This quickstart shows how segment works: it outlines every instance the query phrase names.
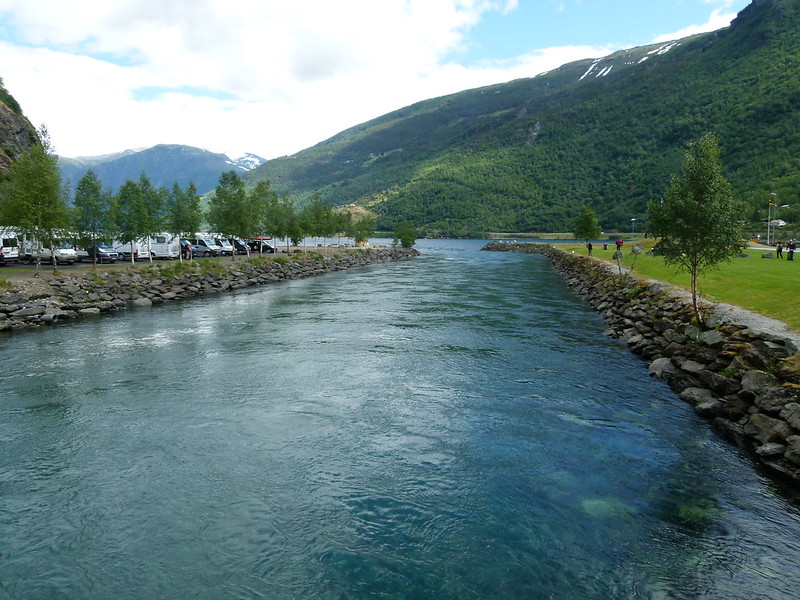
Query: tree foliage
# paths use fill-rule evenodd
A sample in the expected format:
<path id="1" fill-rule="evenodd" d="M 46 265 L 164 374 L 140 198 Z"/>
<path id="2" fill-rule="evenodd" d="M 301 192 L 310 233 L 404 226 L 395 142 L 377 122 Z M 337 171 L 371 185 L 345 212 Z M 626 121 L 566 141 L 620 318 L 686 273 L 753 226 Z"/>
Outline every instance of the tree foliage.
<path id="1" fill-rule="evenodd" d="M 72 222 L 75 232 L 79 237 L 79 241 L 85 245 L 89 244 L 94 245 L 99 240 L 112 241 L 116 235 L 116 200 L 109 187 L 104 187 L 93 170 L 89 170 L 80 180 L 76 187 L 73 201 Z M 97 257 L 95 252 L 94 259 L 96 264 Z"/>
<path id="2" fill-rule="evenodd" d="M 745 205 L 733 197 L 731 186 L 724 176 L 717 137 L 708 134 L 689 144 L 684 157 L 684 179 L 674 176 L 662 202 L 650 201 L 648 213 L 648 226 L 653 235 L 660 238 L 654 250 L 663 256 L 666 264 L 673 265 L 690 274 L 693 307 L 698 322 L 703 322 L 697 305 L 697 284 L 698 276 L 722 262 L 729 260 L 746 246 L 743 231 Z"/>
<path id="3" fill-rule="evenodd" d="M 581 206 L 581 211 L 574 221 L 573 236 L 577 239 L 582 239 L 586 241 L 593 239 L 597 239 L 601 234 L 601 228 L 598 222 L 597 216 L 592 208 L 585 204 Z"/>
<path id="4" fill-rule="evenodd" d="M 211 229 L 227 238 L 251 238 L 257 235 L 262 224 L 263 210 L 262 194 L 258 192 L 248 194 L 241 178 L 233 170 L 220 174 L 219 183 L 210 202 L 206 218 Z M 235 251 L 231 257 L 235 258 Z"/>
<path id="5" fill-rule="evenodd" d="M 394 232 L 393 245 L 397 245 L 399 243 L 404 248 L 409 248 L 413 247 L 416 241 L 416 231 L 412 223 L 407 221 L 397 227 Z"/>
<path id="6" fill-rule="evenodd" d="M 42 127 L 39 132 L 41 143 L 30 148 L 13 164 L 2 185 L 0 209 L 0 223 L 16 227 L 19 232 L 41 247 L 52 247 L 56 238 L 62 235 L 69 222 L 69 213 L 66 200 L 63 194 L 57 156 L 52 152 L 46 127 Z"/>
<path id="7" fill-rule="evenodd" d="M 120 241 L 131 244 L 131 263 L 135 260 L 134 244 L 148 235 L 150 228 L 149 218 L 147 214 L 147 208 L 141 188 L 138 182 L 131 180 L 127 180 L 120 189 L 117 195 L 117 225 Z"/>

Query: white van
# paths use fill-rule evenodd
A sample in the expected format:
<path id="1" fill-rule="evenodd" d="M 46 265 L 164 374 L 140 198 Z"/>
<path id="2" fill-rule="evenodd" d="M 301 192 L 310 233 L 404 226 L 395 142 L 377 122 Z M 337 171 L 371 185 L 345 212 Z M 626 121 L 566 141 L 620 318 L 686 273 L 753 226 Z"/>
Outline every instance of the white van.
<path id="1" fill-rule="evenodd" d="M 19 243 L 16 231 L 9 229 L 0 229 L 0 242 L 2 242 L 2 246 L 0 246 L 0 264 L 10 263 L 19 261 Z"/>
<path id="2" fill-rule="evenodd" d="M 227 239 L 220 236 L 215 236 L 213 239 L 216 244 L 220 247 L 220 254 L 227 256 L 232 256 L 234 252 L 234 247 L 232 243 Z"/>
<path id="3" fill-rule="evenodd" d="M 188 240 L 192 246 L 203 248 L 202 254 L 209 256 L 217 256 L 221 254 L 222 249 L 213 239 L 208 233 L 197 233 L 195 237 Z M 197 251 L 195 254 L 199 254 Z"/>
<path id="4" fill-rule="evenodd" d="M 51 262 L 54 254 L 57 264 L 74 264 L 78 259 L 77 252 L 74 246 L 69 242 L 65 240 L 55 240 L 53 244 L 53 253 L 50 247 L 40 247 L 40 244 L 34 240 L 23 240 L 22 252 L 26 260 L 31 261 L 39 260 L 42 262 Z"/>

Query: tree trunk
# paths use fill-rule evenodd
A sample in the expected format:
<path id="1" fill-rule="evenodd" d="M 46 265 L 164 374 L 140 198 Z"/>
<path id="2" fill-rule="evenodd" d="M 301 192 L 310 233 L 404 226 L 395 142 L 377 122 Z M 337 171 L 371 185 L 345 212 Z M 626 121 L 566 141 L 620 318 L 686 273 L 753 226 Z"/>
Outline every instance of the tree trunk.
<path id="1" fill-rule="evenodd" d="M 698 325 L 702 325 L 703 321 L 700 315 L 697 302 L 697 268 L 693 266 L 691 273 L 691 286 L 692 304 L 696 320 Z"/>

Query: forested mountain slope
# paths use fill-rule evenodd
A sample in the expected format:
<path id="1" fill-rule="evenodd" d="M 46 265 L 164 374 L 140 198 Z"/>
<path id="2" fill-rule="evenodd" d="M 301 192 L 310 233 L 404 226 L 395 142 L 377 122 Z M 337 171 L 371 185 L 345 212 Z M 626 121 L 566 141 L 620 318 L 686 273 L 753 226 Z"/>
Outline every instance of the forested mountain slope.
<path id="1" fill-rule="evenodd" d="M 103 184 L 110 187 L 115 191 L 128 180 L 138 180 L 143 171 L 155 186 L 171 188 L 175 182 L 183 189 L 192 180 L 200 193 L 205 193 L 213 189 L 218 184 L 221 173 L 232 170 L 241 175 L 264 161 L 261 157 L 250 155 L 234 161 L 226 155 L 190 146 L 171 144 L 160 144 L 149 148 L 138 150 L 128 150 L 116 154 L 93 157 L 70 158 L 60 157 L 59 161 L 63 180 L 69 180 L 74 187 L 89 169 L 93 170 Z"/>
<path id="2" fill-rule="evenodd" d="M 625 50 L 603 58 L 574 62 L 545 74 L 421 102 L 350 129 L 295 155 L 272 160 L 245 175 L 249 180 L 270 179 L 275 190 L 303 201 L 318 190 L 325 203 L 336 205 L 356 203 L 369 207 L 379 215 L 378 227 L 390 229 L 407 219 L 431 233 L 466 235 L 484 231 L 540 231 L 567 230 L 581 203 L 589 203 L 596 211 L 604 228 L 629 228 L 631 218 L 643 219 L 647 201 L 664 195 L 671 175 L 678 172 L 686 143 L 711 130 L 719 135 L 728 176 L 737 193 L 765 215 L 771 191 L 784 203 L 796 197 L 800 177 L 800 0 L 754 0 L 727 29 L 667 43 Z"/>

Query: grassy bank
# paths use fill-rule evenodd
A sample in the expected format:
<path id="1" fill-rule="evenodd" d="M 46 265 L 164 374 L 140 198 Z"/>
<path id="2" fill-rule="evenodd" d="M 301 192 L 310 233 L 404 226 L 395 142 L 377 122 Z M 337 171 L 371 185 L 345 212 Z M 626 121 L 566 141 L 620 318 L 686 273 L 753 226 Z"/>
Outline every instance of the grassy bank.
<path id="1" fill-rule="evenodd" d="M 703 298 L 736 305 L 751 311 L 783 321 L 793 330 L 800 331 L 800 253 L 796 253 L 794 262 L 787 262 L 784 250 L 784 260 L 760 258 L 766 250 L 752 248 L 745 251 L 750 258 L 734 258 L 731 263 L 723 263 L 718 270 L 711 270 L 699 278 L 699 288 Z M 634 272 L 646 277 L 667 282 L 690 290 L 689 274 L 677 273 L 674 268 L 665 266 L 662 258 L 645 254 L 635 256 L 630 254 L 630 244 L 626 242 L 622 262 L 623 267 L 633 268 Z M 611 243 L 605 251 L 602 245 L 594 244 L 593 256 L 617 264 L 613 257 L 615 246 Z M 558 245 L 565 250 L 586 255 L 587 251 L 583 243 Z M 655 240 L 643 240 L 646 249 L 651 248 Z"/>

